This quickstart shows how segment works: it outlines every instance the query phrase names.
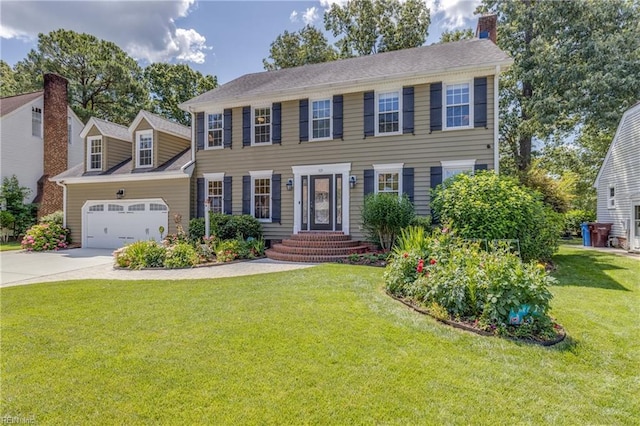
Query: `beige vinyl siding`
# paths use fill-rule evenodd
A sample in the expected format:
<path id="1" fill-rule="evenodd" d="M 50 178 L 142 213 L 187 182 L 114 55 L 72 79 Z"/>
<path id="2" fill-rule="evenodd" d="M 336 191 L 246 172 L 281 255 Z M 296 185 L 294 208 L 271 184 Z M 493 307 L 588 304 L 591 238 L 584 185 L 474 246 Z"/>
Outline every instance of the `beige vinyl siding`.
<path id="1" fill-rule="evenodd" d="M 119 164 L 123 161 L 131 158 L 131 142 L 109 137 L 103 136 L 104 155 L 106 167 L 102 167 L 105 171 Z"/>
<path id="2" fill-rule="evenodd" d="M 441 165 L 440 161 L 475 159 L 477 164 L 485 164 L 492 170 L 494 162 L 493 133 L 493 76 L 487 76 L 487 128 L 430 132 L 429 84 L 414 85 L 414 134 L 372 137 L 364 138 L 363 92 L 343 94 L 343 116 L 344 140 L 299 142 L 299 101 L 282 102 L 282 145 L 242 147 L 242 108 L 233 108 L 233 148 L 221 150 L 201 150 L 197 152 L 195 178 L 202 177 L 203 173 L 223 172 L 232 176 L 232 203 L 234 215 L 242 213 L 242 176 L 248 175 L 249 171 L 270 170 L 282 176 L 281 224 L 264 223 L 265 239 L 283 239 L 293 232 L 294 194 L 300 187 L 288 192 L 285 187 L 286 180 L 293 177 L 291 166 L 351 163 L 351 175 L 357 176 L 357 185 L 350 193 L 350 234 L 355 238 L 363 238 L 360 224 L 361 206 L 363 202 L 364 169 L 373 169 L 373 164 L 404 163 L 404 167 L 414 167 L 414 202 L 419 215 L 429 215 L 430 167 Z M 194 201 L 197 196 L 194 185 L 193 192 Z"/>
<path id="3" fill-rule="evenodd" d="M 185 139 L 171 134 L 156 131 L 154 134 L 154 150 L 156 154 L 157 162 L 155 166 L 158 167 L 189 147 L 191 143 L 189 139 Z"/>
<path id="4" fill-rule="evenodd" d="M 176 224 L 173 217 L 177 214 L 182 214 L 181 224 L 187 231 L 189 219 L 189 196 L 190 180 L 186 175 L 184 178 L 151 180 L 126 182 L 67 184 L 67 225 L 70 229 L 72 241 L 79 243 L 82 239 L 82 207 L 87 200 L 108 200 L 115 199 L 115 194 L 118 189 L 124 188 L 126 195 L 124 200 L 159 198 L 163 199 L 169 207 L 169 226 L 168 233 L 176 233 Z"/>

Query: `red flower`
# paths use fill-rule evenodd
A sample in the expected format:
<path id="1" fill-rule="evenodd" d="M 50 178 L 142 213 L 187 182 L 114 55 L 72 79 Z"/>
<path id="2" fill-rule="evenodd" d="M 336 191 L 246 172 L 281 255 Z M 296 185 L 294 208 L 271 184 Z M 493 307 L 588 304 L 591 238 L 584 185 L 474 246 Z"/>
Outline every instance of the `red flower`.
<path id="1" fill-rule="evenodd" d="M 418 273 L 422 273 L 423 271 L 423 266 L 420 262 L 417 267 L 417 271 Z"/>
<path id="2" fill-rule="evenodd" d="M 430 262 L 431 265 L 433 265 L 437 263 L 438 262 L 434 259 L 431 259 Z"/>

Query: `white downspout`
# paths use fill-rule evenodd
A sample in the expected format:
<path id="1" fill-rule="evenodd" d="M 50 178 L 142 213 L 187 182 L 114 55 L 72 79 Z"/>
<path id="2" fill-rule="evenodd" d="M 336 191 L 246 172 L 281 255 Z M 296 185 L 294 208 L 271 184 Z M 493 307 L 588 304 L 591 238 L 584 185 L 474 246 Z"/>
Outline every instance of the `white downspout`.
<path id="1" fill-rule="evenodd" d="M 191 162 L 195 162 L 196 143 L 195 130 L 195 125 L 196 121 L 195 118 L 195 114 L 192 109 L 192 107 L 188 107 L 191 115 L 192 122 L 191 120 Z"/>
<path id="2" fill-rule="evenodd" d="M 63 189 L 63 227 L 67 228 L 67 188 L 66 183 L 65 185 L 63 180 L 61 184 L 61 182 L 59 181 L 55 181 L 57 185 L 61 186 Z"/>
<path id="3" fill-rule="evenodd" d="M 500 65 L 497 65 L 495 69 L 494 80 L 494 170 L 496 174 L 499 174 L 499 110 L 499 76 L 501 69 Z"/>

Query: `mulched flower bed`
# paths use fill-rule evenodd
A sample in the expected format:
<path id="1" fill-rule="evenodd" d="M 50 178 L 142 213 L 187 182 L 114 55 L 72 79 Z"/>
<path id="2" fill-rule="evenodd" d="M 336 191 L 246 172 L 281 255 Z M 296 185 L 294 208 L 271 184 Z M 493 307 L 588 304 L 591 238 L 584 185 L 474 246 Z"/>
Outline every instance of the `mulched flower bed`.
<path id="1" fill-rule="evenodd" d="M 554 322 L 554 329 L 556 336 L 551 339 L 546 339 L 541 337 L 535 338 L 520 338 L 513 336 L 497 334 L 497 331 L 489 331 L 479 328 L 472 322 L 463 322 L 452 319 L 445 319 L 437 317 L 432 314 L 425 308 L 416 304 L 410 300 L 397 297 L 387 292 L 389 296 L 405 305 L 415 311 L 422 314 L 427 315 L 443 323 L 453 327 L 478 334 L 483 336 L 502 337 L 515 341 L 520 342 L 535 344 L 543 346 L 552 346 L 561 342 L 566 338 L 566 332 L 562 326 Z"/>

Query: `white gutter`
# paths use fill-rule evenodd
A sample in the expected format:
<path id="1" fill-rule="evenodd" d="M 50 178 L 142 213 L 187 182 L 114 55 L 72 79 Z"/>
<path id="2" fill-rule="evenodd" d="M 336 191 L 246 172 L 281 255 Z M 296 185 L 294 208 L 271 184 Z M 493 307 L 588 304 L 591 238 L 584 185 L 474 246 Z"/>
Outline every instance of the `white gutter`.
<path id="1" fill-rule="evenodd" d="M 196 146 L 196 134 L 195 130 L 196 122 L 196 117 L 191 106 L 188 107 L 188 108 L 191 115 L 191 150 L 192 158 L 191 162 L 195 162 Z"/>
<path id="2" fill-rule="evenodd" d="M 499 110 L 499 75 L 501 71 L 500 65 L 495 66 L 494 83 L 494 170 L 496 174 L 499 174 Z"/>
<path id="3" fill-rule="evenodd" d="M 61 181 L 66 184 L 89 183 L 125 182 L 173 179 L 184 178 L 189 178 L 191 174 L 192 170 L 186 170 L 193 163 L 189 162 L 186 166 L 183 166 L 185 170 L 181 170 L 169 172 L 157 172 L 137 173 L 122 175 L 102 175 L 71 177 L 64 177 L 60 179 L 51 180 L 56 182 Z"/>
<path id="4" fill-rule="evenodd" d="M 67 224 L 67 187 L 64 181 L 65 180 L 61 181 L 55 181 L 55 183 L 63 188 L 63 222 L 62 226 L 66 228 Z"/>

